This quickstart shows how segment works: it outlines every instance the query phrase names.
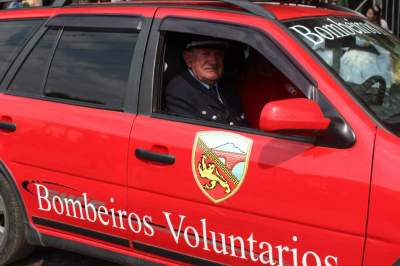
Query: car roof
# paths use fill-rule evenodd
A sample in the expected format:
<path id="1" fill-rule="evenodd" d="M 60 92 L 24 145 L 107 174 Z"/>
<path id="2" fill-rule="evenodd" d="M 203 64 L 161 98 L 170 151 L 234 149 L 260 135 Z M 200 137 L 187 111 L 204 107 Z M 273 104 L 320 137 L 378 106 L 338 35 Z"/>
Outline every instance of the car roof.
<path id="1" fill-rule="evenodd" d="M 320 7 L 313 5 L 292 4 L 284 3 L 281 1 L 265 0 L 260 2 L 252 1 L 251 2 L 260 6 L 268 12 L 272 13 L 278 20 L 285 20 L 309 17 L 328 16 L 357 16 L 362 17 L 362 14 L 358 14 L 352 10 L 345 11 L 344 7 L 342 11 L 340 7 L 336 9 Z M 131 0 L 123 3 L 158 5 L 175 7 L 178 8 L 183 6 L 196 8 L 197 7 L 210 7 L 235 10 L 240 11 L 240 9 L 218 0 L 194 0 L 190 1 L 182 0 L 145 0 L 133 1 Z"/>
<path id="2" fill-rule="evenodd" d="M 357 16 L 362 17 L 361 13 L 358 16 L 355 12 L 332 9 L 330 8 L 318 7 L 310 5 L 290 4 L 278 2 L 274 2 L 254 2 L 271 14 L 278 20 L 289 20 L 313 17 L 328 16 Z M 218 1 L 212 0 L 195 0 L 191 1 L 179 0 L 138 0 L 134 1 L 124 1 L 113 3 L 107 2 L 92 4 L 72 4 L 67 6 L 75 7 L 82 6 L 80 7 L 100 6 L 104 7 L 109 6 L 118 6 L 123 5 L 136 6 L 147 6 L 158 7 L 187 8 L 202 9 L 206 8 L 217 9 L 225 11 L 242 11 L 239 7 Z M 40 7 L 36 8 L 25 8 L 21 9 L 7 10 L 8 12 L 29 14 L 30 10 L 37 9 L 44 9 L 47 7 Z"/>
<path id="3" fill-rule="evenodd" d="M 312 6 L 300 5 L 280 4 L 268 3 L 266 4 L 259 4 L 263 7 L 270 12 L 275 15 L 278 20 L 285 20 L 305 18 L 309 17 L 330 16 L 362 16 L 361 14 L 357 15 L 353 12 L 343 11 L 326 8 Z"/>

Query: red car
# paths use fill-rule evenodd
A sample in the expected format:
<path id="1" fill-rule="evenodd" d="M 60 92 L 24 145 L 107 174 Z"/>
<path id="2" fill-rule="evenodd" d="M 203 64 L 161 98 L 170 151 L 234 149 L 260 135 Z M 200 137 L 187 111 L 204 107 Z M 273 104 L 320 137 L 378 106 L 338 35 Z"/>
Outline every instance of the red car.
<path id="1" fill-rule="evenodd" d="M 322 4 L 255 3 L 237 0 L 219 2 L 201 1 L 151 1 L 69 6 L 57 1 L 52 7 L 0 11 L 0 265 L 9 264 L 27 255 L 34 245 L 51 246 L 94 256 L 127 265 L 150 264 L 185 265 L 273 265 L 312 266 L 362 265 L 367 266 L 400 265 L 400 41 L 357 13 L 334 6 Z M 200 38 L 217 38 L 225 42 L 223 80 L 232 87 L 232 100 L 240 101 L 246 123 L 241 126 L 219 122 L 207 106 L 196 118 L 169 112 L 166 106 L 166 88 L 177 74 L 188 70 L 182 55 L 190 42 Z"/>

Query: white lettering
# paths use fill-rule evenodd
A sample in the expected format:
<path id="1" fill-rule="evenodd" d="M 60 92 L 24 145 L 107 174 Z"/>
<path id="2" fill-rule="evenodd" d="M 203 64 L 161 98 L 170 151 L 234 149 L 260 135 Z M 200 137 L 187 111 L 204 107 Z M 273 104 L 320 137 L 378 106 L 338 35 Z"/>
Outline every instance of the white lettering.
<path id="1" fill-rule="evenodd" d="M 284 251 L 289 252 L 289 248 L 286 246 L 279 245 L 276 247 L 278 250 L 278 256 L 279 266 L 283 266 L 283 261 L 284 263 L 283 257 L 283 253 Z"/>
<path id="2" fill-rule="evenodd" d="M 330 255 L 325 257 L 322 262 L 317 253 L 308 250 L 301 258 L 296 247 L 283 245 L 277 245 L 273 247 L 269 242 L 258 242 L 251 232 L 247 238 L 236 235 L 231 235 L 227 236 L 225 233 L 207 230 L 207 220 L 204 218 L 199 220 L 198 224 L 188 226 L 184 224 L 186 217 L 185 215 L 178 215 L 175 219 L 170 212 L 162 212 L 164 216 L 170 232 L 176 244 L 179 244 L 180 237 L 183 236 L 181 243 L 193 248 L 201 248 L 205 251 L 210 251 L 214 253 L 228 256 L 245 260 L 250 258 L 251 262 L 260 263 L 266 265 L 273 265 L 284 266 L 292 260 L 292 266 L 305 266 L 309 265 L 324 266 L 338 266 L 338 257 Z M 115 211 L 114 208 L 109 209 L 100 201 L 89 201 L 87 193 L 82 193 L 82 197 L 77 197 L 71 194 L 68 199 L 67 194 L 49 190 L 45 185 L 35 184 L 39 210 L 48 212 L 53 210 L 56 214 L 92 222 L 97 222 L 97 217 L 101 224 L 105 226 L 112 226 L 121 230 L 130 230 L 135 233 L 144 233 L 144 235 L 152 237 L 156 234 L 155 227 L 153 229 L 151 216 L 146 215 L 142 218 L 134 212 L 128 214 L 123 210 Z M 298 237 L 294 235 L 291 238 L 293 244 L 298 243 Z M 125 216 L 127 217 L 129 228 L 127 229 L 126 222 Z M 114 199 L 110 197 L 110 202 L 114 204 Z"/>
<path id="3" fill-rule="evenodd" d="M 324 38 L 330 40 L 334 40 L 335 38 L 336 37 L 327 30 L 323 28 L 319 27 L 315 27 L 314 29 L 316 33 L 317 33 L 323 37 Z"/>
<path id="4" fill-rule="evenodd" d="M 208 247 L 207 231 L 206 224 L 206 219 L 201 219 L 200 221 L 202 225 L 203 242 L 204 244 L 204 250 L 209 251 L 211 250 Z"/>
<path id="5" fill-rule="evenodd" d="M 296 25 L 289 28 L 291 29 L 302 35 L 302 36 L 308 40 L 314 44 L 312 45 L 318 45 L 324 42 L 324 38 L 323 38 L 319 35 L 311 32 L 311 30 L 304 26 L 300 25 Z"/>
<path id="6" fill-rule="evenodd" d="M 78 208 L 80 215 L 79 219 L 84 220 L 84 216 L 83 214 L 81 202 L 79 200 L 75 200 L 71 198 L 64 198 L 64 202 L 66 211 L 66 215 L 70 217 L 71 216 L 75 218 L 78 218 L 76 208 Z M 71 215 L 70 208 L 72 211 L 73 215 Z"/>
<path id="7" fill-rule="evenodd" d="M 358 23 L 354 23 L 346 22 L 345 25 L 349 28 L 351 28 L 354 32 L 358 34 L 362 34 L 364 33 L 362 29 L 358 26 Z"/>
<path id="8" fill-rule="evenodd" d="M 254 251 L 254 246 L 257 242 L 253 237 L 253 233 L 251 233 L 249 237 L 248 236 L 247 240 L 249 244 L 250 259 L 254 262 L 257 262 L 258 260 L 257 256 L 255 256 Z"/>
<path id="9" fill-rule="evenodd" d="M 101 223 L 106 226 L 109 225 L 110 222 L 109 219 L 105 220 L 102 215 L 106 215 L 106 217 L 108 216 L 108 212 L 107 208 L 103 205 L 102 205 L 98 207 L 98 216 Z"/>
<path id="10" fill-rule="evenodd" d="M 359 22 L 349 22 L 346 18 L 344 23 L 336 21 L 330 18 L 327 19 L 328 23 L 321 26 L 317 26 L 312 29 L 302 25 L 297 25 L 289 27 L 289 28 L 297 33 L 304 39 L 312 43 L 313 46 L 316 46 L 324 42 L 324 40 L 332 40 L 346 37 L 350 36 L 354 36 L 358 34 L 390 34 L 377 26 L 366 22 L 363 23 Z"/>
<path id="11" fill-rule="evenodd" d="M 141 221 L 140 217 L 135 213 L 133 212 L 128 215 L 128 224 L 130 229 L 135 233 L 140 233 L 142 228 Z M 132 222 L 137 224 L 137 228 L 136 229 Z M 134 219 L 131 217 L 134 216 Z"/>
<path id="12" fill-rule="evenodd" d="M 87 193 L 82 193 L 83 197 L 83 200 L 85 208 L 86 219 L 91 222 L 95 222 L 97 219 L 97 213 L 95 208 L 93 204 L 88 202 Z M 93 213 L 93 218 L 91 218 L 89 210 Z"/>
<path id="13" fill-rule="evenodd" d="M 186 217 L 187 216 L 179 215 L 180 219 L 179 227 L 177 232 L 176 233 L 173 225 L 170 219 L 171 213 L 166 212 L 162 212 L 164 215 L 167 221 L 170 231 L 171 232 L 174 239 L 177 244 L 178 244 L 179 240 L 179 236 L 181 231 L 182 225 L 183 222 Z"/>
<path id="14" fill-rule="evenodd" d="M 45 211 L 47 212 L 51 210 L 51 205 L 49 200 L 48 199 L 49 193 L 47 187 L 44 186 L 39 184 L 35 184 L 36 186 L 37 198 L 38 200 L 39 210 Z M 47 205 L 47 208 L 43 208 L 42 201 L 43 199 Z M 40 192 L 43 191 L 44 193 L 44 195 Z"/>
<path id="15" fill-rule="evenodd" d="M 372 31 L 368 24 L 362 23 L 357 23 L 357 26 L 362 30 L 364 34 L 369 34 L 374 33 L 374 32 L 373 28 Z"/>
<path id="16" fill-rule="evenodd" d="M 302 258 L 302 262 L 303 266 L 307 266 L 308 265 L 307 260 L 309 255 L 312 255 L 314 258 L 316 263 L 311 263 L 311 265 L 321 266 L 321 261 L 318 255 L 315 253 L 311 251 L 307 251 L 309 252 L 305 252 Z"/>
<path id="17" fill-rule="evenodd" d="M 120 227 L 118 228 L 125 230 L 124 224 L 123 221 L 123 216 L 125 215 L 126 217 L 127 213 L 127 212 L 122 210 L 118 210 L 117 212 L 119 217 Z"/>
<path id="18" fill-rule="evenodd" d="M 266 242 L 261 242 L 259 245 L 259 247 L 262 252 L 260 253 L 259 258 L 261 263 L 266 264 L 273 265 L 271 266 L 276 265 L 276 263 L 273 258 L 273 255 L 272 246 L 270 243 Z M 267 246 L 268 248 L 268 250 L 264 251 L 262 251 L 264 248 L 264 246 Z M 268 255 L 268 259 L 267 260 L 265 259 L 264 258 L 265 255 Z"/>
<path id="19" fill-rule="evenodd" d="M 247 257 L 245 256 L 245 252 L 244 239 L 239 236 L 234 236 L 230 235 L 228 238 L 230 239 L 231 251 L 231 256 L 237 257 L 236 253 L 236 249 L 240 249 L 241 256 L 239 257 L 243 259 L 247 259 Z M 234 243 L 237 241 L 239 242 L 239 248 L 236 247 L 238 246 Z"/>
<path id="20" fill-rule="evenodd" d="M 143 218 L 144 231 L 145 235 L 149 236 L 151 236 L 149 237 L 154 236 L 155 233 L 153 227 L 151 226 L 152 218 L 149 216 L 145 215 Z"/>
<path id="21" fill-rule="evenodd" d="M 338 264 L 338 258 L 333 256 L 326 256 L 324 262 L 325 262 L 325 266 L 337 266 Z M 334 264 L 330 264 L 332 263 L 328 261 L 331 259 L 332 259 Z"/>
<path id="22" fill-rule="evenodd" d="M 225 235 L 224 233 L 219 233 L 220 237 L 221 235 L 221 241 L 220 239 L 221 244 L 219 245 L 218 245 L 216 237 L 216 233 L 214 231 L 210 231 L 212 244 L 213 248 L 214 251 L 219 254 L 223 254 L 225 255 L 229 254 L 227 251 Z M 218 250 L 218 246 L 222 247 Z"/>
<path id="23" fill-rule="evenodd" d="M 52 198 L 52 203 L 54 211 L 59 215 L 62 215 L 64 212 L 64 207 L 62 201 L 62 200 L 58 195 L 54 195 Z M 58 209 L 57 205 L 57 201 L 60 208 Z"/>
<path id="24" fill-rule="evenodd" d="M 112 223 L 112 227 L 117 228 L 118 228 L 116 222 L 115 212 L 114 208 L 110 208 L 109 211 L 111 213 Z M 110 202 L 113 203 L 114 203 L 114 198 L 110 198 Z"/>
<path id="25" fill-rule="evenodd" d="M 292 248 L 291 250 L 293 257 L 292 255 L 293 259 L 293 266 L 298 266 L 298 258 L 297 260 L 298 255 L 297 248 Z M 297 236 L 293 236 L 292 239 L 292 241 L 297 242 L 298 240 Z"/>
<path id="26" fill-rule="evenodd" d="M 382 29 L 384 28 L 378 27 L 380 26 L 373 24 L 369 24 L 371 25 L 367 25 L 371 28 L 373 28 L 373 32 L 377 34 L 389 34 Z"/>
<path id="27" fill-rule="evenodd" d="M 338 22 L 335 21 L 329 18 L 327 20 L 331 22 L 337 26 L 341 31 L 345 33 L 346 36 L 353 35 L 355 35 L 355 33 L 352 29 L 348 28 L 345 24 Z"/>
<path id="28" fill-rule="evenodd" d="M 199 246 L 200 242 L 199 235 L 197 231 L 194 227 L 190 226 L 187 226 L 184 231 L 184 238 L 186 242 L 189 246 L 193 248 L 197 248 Z M 193 245 L 190 240 L 191 238 L 195 240 L 195 242 Z M 189 231 L 189 230 L 193 232 L 191 234 Z M 190 237 L 190 235 L 193 235 L 193 237 Z"/>
<path id="29" fill-rule="evenodd" d="M 337 25 L 331 24 L 326 24 L 321 27 L 335 36 L 335 38 L 342 38 L 347 36 L 346 33 L 341 30 Z"/>

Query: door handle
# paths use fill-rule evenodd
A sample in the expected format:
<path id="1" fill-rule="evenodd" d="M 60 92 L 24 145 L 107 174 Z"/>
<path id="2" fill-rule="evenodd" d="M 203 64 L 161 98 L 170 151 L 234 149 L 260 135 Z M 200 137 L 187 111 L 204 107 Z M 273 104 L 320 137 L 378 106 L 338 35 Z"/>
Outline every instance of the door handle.
<path id="1" fill-rule="evenodd" d="M 15 124 L 11 122 L 1 122 L 0 120 L 0 130 L 3 131 L 8 132 L 12 132 L 16 131 L 16 124 Z"/>
<path id="2" fill-rule="evenodd" d="M 175 156 L 169 154 L 165 154 L 154 152 L 148 150 L 142 149 L 136 149 L 135 152 L 136 157 L 141 159 L 146 160 L 153 161 L 169 165 L 174 164 L 175 160 Z"/>

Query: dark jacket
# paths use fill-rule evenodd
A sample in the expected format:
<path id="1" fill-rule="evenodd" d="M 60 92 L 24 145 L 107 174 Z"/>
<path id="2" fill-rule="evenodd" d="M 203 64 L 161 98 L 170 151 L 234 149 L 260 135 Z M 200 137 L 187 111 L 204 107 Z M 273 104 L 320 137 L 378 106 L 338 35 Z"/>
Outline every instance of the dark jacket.
<path id="1" fill-rule="evenodd" d="M 171 80 L 167 86 L 165 92 L 165 109 L 168 113 L 185 117 L 205 120 L 232 125 L 245 126 L 246 124 L 243 113 L 241 111 L 238 99 L 240 98 L 230 95 L 226 91 L 225 94 L 221 85 L 219 90 L 223 103 L 219 101 L 216 95 L 206 88 L 187 71 L 186 71 Z"/>

